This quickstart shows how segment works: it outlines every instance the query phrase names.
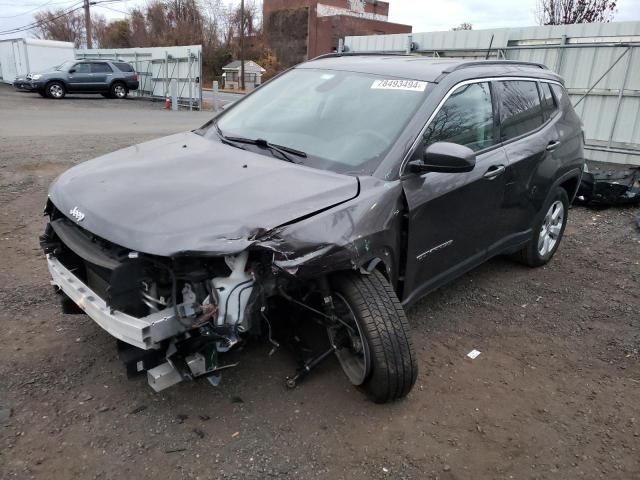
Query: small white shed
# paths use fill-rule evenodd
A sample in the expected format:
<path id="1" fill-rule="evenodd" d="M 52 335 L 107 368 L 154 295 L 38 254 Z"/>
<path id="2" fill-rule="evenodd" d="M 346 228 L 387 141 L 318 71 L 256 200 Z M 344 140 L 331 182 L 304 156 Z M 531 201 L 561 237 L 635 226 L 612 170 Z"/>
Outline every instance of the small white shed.
<path id="1" fill-rule="evenodd" d="M 75 58 L 74 51 L 74 43 L 66 42 L 25 38 L 0 40 L 0 81 L 11 84 L 17 76 L 22 76 L 32 72 L 41 71 Z"/>
<path id="2" fill-rule="evenodd" d="M 240 77 L 241 73 L 241 60 L 236 60 L 223 67 L 224 88 L 229 89 L 240 89 L 241 87 Z M 251 90 L 257 87 L 261 84 L 261 75 L 267 71 L 254 61 L 244 60 L 245 76 L 245 87 L 247 90 Z"/>

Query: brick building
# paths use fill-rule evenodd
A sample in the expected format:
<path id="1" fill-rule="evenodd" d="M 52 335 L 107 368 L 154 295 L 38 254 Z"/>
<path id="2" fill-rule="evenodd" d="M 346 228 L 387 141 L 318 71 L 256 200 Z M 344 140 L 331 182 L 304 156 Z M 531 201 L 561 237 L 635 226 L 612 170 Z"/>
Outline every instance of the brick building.
<path id="1" fill-rule="evenodd" d="M 350 35 L 362 35 L 408 33 L 412 31 L 412 26 L 388 22 L 389 2 L 375 0 L 263 0 L 263 18 L 264 30 L 269 47 L 273 50 L 282 65 L 289 66 L 337 49 L 340 38 Z"/>

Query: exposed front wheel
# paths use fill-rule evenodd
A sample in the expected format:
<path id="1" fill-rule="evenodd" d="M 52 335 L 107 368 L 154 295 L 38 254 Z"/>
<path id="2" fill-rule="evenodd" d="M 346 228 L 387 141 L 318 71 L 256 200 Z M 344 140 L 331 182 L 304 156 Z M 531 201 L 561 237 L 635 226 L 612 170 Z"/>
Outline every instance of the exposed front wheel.
<path id="1" fill-rule="evenodd" d="M 126 98 L 126 97 L 128 93 L 126 86 L 122 83 L 120 82 L 116 82 L 111 86 L 110 91 L 110 96 L 113 98 L 122 99 Z"/>
<path id="2" fill-rule="evenodd" d="M 333 299 L 336 314 L 338 318 L 337 326 L 329 328 L 329 338 L 336 348 L 336 355 L 347 377 L 351 383 L 361 389 L 376 403 L 386 403 L 406 396 L 414 386 L 417 376 L 417 366 L 415 352 L 411 341 L 407 318 L 394 290 L 382 274 L 376 271 L 369 275 L 363 275 L 353 272 L 343 273 L 334 278 L 332 284 L 334 292 Z"/>
<path id="3" fill-rule="evenodd" d="M 50 98 L 57 99 L 63 99 L 66 94 L 66 90 L 64 86 L 61 82 L 51 82 L 45 87 L 46 96 Z"/>
<path id="4" fill-rule="evenodd" d="M 515 258 L 519 261 L 531 267 L 536 267 L 544 265 L 549 262 L 557 250 L 563 235 L 567 221 L 569 205 L 568 195 L 563 188 L 558 187 L 546 204 L 542 211 L 544 215 L 534 224 L 533 229 L 532 237 L 528 244 L 520 251 L 515 254 Z"/>

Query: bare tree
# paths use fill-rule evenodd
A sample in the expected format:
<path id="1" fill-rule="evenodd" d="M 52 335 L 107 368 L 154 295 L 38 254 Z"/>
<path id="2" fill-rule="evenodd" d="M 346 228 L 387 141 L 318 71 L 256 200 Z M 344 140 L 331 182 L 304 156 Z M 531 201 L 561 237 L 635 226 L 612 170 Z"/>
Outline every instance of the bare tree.
<path id="1" fill-rule="evenodd" d="M 104 24 L 104 26 L 98 25 L 94 22 L 93 29 L 97 37 L 97 42 L 100 48 L 128 48 L 132 47 L 131 40 L 131 33 L 130 24 L 128 19 L 120 19 Z"/>
<path id="2" fill-rule="evenodd" d="M 537 20 L 540 25 L 555 25 L 584 23 L 605 22 L 611 22 L 616 12 L 617 0 L 537 0 L 536 13 Z"/>
<path id="3" fill-rule="evenodd" d="M 452 31 L 461 31 L 472 30 L 473 28 L 471 23 L 465 22 L 463 24 L 462 22 L 459 26 L 452 28 Z"/>
<path id="4" fill-rule="evenodd" d="M 152 46 L 149 36 L 145 14 L 139 9 L 135 8 L 131 10 L 129 21 L 130 29 L 130 42 L 132 47 L 148 47 Z"/>
<path id="5" fill-rule="evenodd" d="M 84 15 L 77 11 L 70 12 L 65 14 L 65 9 L 58 9 L 56 10 L 48 10 L 35 13 L 34 17 L 38 25 L 35 34 L 36 38 L 73 42 L 77 49 L 85 43 Z"/>

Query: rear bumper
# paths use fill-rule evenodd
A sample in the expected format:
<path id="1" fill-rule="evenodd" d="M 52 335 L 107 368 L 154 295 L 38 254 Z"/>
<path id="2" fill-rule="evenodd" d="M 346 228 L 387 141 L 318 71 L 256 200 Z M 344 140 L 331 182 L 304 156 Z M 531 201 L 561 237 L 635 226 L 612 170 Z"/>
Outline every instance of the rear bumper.
<path id="1" fill-rule="evenodd" d="M 128 80 L 126 83 L 127 85 L 127 89 L 130 90 L 137 90 L 139 87 L 139 81 Z"/>
<path id="2" fill-rule="evenodd" d="M 111 310 L 104 301 L 72 273 L 53 256 L 47 255 L 48 266 L 52 279 L 52 284 L 57 286 L 92 319 L 108 333 L 122 341 L 141 349 L 148 350 L 160 347 L 160 342 L 184 331 L 184 327 L 177 320 L 173 309 L 169 308 L 142 318 L 137 318 L 118 311 Z"/>

